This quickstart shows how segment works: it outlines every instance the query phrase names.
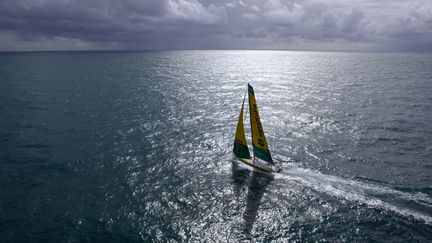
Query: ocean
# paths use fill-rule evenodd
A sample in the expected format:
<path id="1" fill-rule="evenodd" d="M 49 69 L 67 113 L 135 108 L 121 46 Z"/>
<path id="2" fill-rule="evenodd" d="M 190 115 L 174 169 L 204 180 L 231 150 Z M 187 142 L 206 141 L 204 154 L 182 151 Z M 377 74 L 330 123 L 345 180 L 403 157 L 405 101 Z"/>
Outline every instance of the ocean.
<path id="1" fill-rule="evenodd" d="M 432 54 L 269 51 L 152 51 L 146 52 L 40 52 L 0 53 L 0 242 L 166 242 L 170 241 L 227 242 L 251 241 L 304 242 L 432 242 Z M 254 87 L 263 127 L 274 160 L 282 166 L 284 171 L 270 175 L 251 170 L 234 160 L 232 154 L 235 129 L 247 83 Z M 250 143 L 249 123 L 246 118 L 246 131 Z"/>

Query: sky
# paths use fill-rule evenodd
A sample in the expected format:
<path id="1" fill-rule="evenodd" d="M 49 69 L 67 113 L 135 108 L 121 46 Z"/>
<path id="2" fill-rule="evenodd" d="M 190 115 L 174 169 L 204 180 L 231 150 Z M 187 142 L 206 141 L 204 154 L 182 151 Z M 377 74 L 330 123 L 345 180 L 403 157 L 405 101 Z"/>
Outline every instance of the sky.
<path id="1" fill-rule="evenodd" d="M 0 51 L 91 50 L 137 50 L 182 49 L 271 49 L 349 51 L 391 51 L 432 52 L 432 0 L 246 0 L 83 0 L 0 0 Z"/>

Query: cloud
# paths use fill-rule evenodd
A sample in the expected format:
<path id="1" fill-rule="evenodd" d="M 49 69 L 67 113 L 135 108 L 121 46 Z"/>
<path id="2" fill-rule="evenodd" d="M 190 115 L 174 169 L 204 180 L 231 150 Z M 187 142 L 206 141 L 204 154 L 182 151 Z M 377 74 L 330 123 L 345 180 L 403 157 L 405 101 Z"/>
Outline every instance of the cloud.
<path id="1" fill-rule="evenodd" d="M 223 7 L 217 7 L 211 3 L 208 7 L 205 7 L 196 0 L 188 0 L 190 1 L 182 0 L 170 0 L 168 5 L 169 13 L 168 17 L 176 19 L 185 20 L 189 20 L 194 21 L 198 23 L 210 24 L 214 24 L 219 22 L 225 19 L 225 13 Z"/>
<path id="2" fill-rule="evenodd" d="M 122 1 L 110 0 L 1 0 L 0 5 L 0 50 L 23 50 L 88 49 L 167 49 L 238 48 L 245 49 L 252 48 L 327 49 L 338 49 L 343 43 L 344 49 L 361 50 L 379 50 L 432 51 L 432 1 L 419 1 L 409 2 L 401 0 L 386 1 L 360 0 L 347 1 L 341 0 L 270 0 L 266 1 L 258 0 L 126 0 Z"/>
<path id="3" fill-rule="evenodd" d="M 290 6 L 287 6 L 283 4 L 278 0 L 272 0 L 274 1 L 270 1 L 270 6 L 269 4 L 270 9 L 263 15 L 268 18 L 271 23 L 284 25 L 285 24 L 294 24 L 300 22 L 300 21 L 305 14 L 303 8 L 300 4 L 294 3 Z"/>

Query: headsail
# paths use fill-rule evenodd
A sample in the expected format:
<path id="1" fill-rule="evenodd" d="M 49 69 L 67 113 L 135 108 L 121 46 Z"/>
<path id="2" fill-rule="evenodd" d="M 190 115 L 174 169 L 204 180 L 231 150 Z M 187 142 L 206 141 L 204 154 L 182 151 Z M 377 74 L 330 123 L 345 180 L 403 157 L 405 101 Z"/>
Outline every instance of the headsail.
<path id="1" fill-rule="evenodd" d="M 268 146 L 264 133 L 260 119 L 256 101 L 254 93 L 252 86 L 248 84 L 249 107 L 250 111 L 250 118 L 252 134 L 252 141 L 254 156 L 260 159 L 270 163 L 274 165 Z"/>
<path id="2" fill-rule="evenodd" d="M 237 126 L 235 137 L 233 153 L 239 158 L 247 159 L 251 159 L 251 158 L 247 144 L 244 128 L 243 115 L 243 114 L 245 98 L 244 96 L 243 102 L 241 108 L 239 119 L 237 125 Z"/>

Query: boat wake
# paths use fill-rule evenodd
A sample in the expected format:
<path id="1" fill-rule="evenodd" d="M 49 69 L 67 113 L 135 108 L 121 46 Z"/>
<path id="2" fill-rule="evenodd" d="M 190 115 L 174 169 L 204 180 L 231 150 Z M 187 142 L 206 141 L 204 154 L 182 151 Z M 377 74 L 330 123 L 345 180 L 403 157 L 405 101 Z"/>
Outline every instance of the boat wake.
<path id="1" fill-rule="evenodd" d="M 275 180 L 286 180 L 306 186 L 316 191 L 324 193 L 330 196 L 349 201 L 361 203 L 373 208 L 382 209 L 386 211 L 390 211 L 406 217 L 412 217 L 415 219 L 423 221 L 427 224 L 432 224 L 432 216 L 419 211 L 416 209 L 425 209 L 421 211 L 432 212 L 432 197 L 426 193 L 420 192 L 405 192 L 386 186 L 367 183 L 361 181 L 343 178 L 335 176 L 323 174 L 317 171 L 292 166 L 291 168 L 286 168 L 280 173 L 275 173 Z M 412 207 L 417 208 L 412 210 Z"/>

